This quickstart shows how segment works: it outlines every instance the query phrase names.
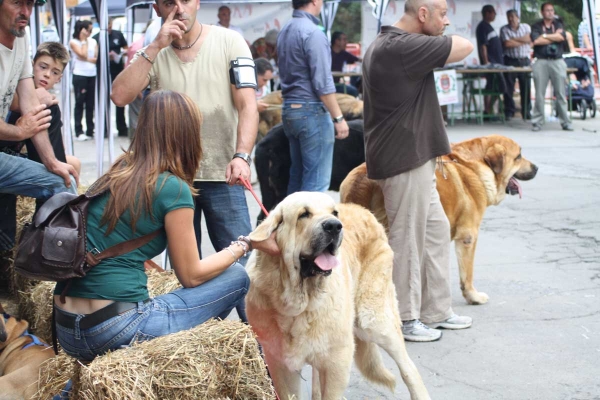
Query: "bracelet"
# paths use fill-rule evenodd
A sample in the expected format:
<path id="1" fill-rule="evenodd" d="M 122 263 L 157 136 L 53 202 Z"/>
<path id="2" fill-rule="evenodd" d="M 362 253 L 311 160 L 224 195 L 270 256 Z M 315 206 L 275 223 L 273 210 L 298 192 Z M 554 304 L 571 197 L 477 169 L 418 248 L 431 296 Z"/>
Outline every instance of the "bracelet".
<path id="1" fill-rule="evenodd" d="M 248 245 L 245 242 L 237 240 L 238 241 L 233 241 L 232 240 L 231 245 L 239 245 L 241 248 L 242 246 L 243 253 L 244 251 L 243 257 L 246 257 L 249 250 L 249 249 Z"/>
<path id="2" fill-rule="evenodd" d="M 245 242 L 248 246 L 249 250 L 247 251 L 252 251 L 253 249 L 252 243 L 248 236 L 246 236 L 240 235 L 237 239 L 238 241 L 242 241 Z"/>
<path id="3" fill-rule="evenodd" d="M 154 63 L 154 62 L 148 55 L 144 50 L 139 50 L 137 53 L 153 65 Z"/>
<path id="4" fill-rule="evenodd" d="M 233 251 L 228 247 L 227 247 L 223 250 L 225 250 L 229 251 L 232 256 L 234 261 L 233 261 L 231 265 L 232 265 L 238 261 L 238 260 L 235 255 Z"/>

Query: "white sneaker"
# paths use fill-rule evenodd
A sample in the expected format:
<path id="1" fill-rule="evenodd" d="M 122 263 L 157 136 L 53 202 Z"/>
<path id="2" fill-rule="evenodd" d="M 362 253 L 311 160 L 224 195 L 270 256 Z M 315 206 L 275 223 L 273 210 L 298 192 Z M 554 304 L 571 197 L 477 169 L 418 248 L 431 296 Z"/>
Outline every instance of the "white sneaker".
<path id="1" fill-rule="evenodd" d="M 419 320 L 415 319 L 416 320 L 403 321 L 402 332 L 405 340 L 415 342 L 430 342 L 439 340 L 442 336 L 442 332 L 438 330 L 429 327 L 425 325 Z"/>
<path id="2" fill-rule="evenodd" d="M 468 328 L 472 326 L 472 318 L 467 316 L 460 316 L 453 314 L 447 319 L 439 322 L 426 324 L 431 328 L 440 328 L 456 330 Z"/>
<path id="3" fill-rule="evenodd" d="M 76 140 L 81 141 L 87 141 L 93 139 L 85 134 L 80 134 L 82 135 L 77 136 Z"/>

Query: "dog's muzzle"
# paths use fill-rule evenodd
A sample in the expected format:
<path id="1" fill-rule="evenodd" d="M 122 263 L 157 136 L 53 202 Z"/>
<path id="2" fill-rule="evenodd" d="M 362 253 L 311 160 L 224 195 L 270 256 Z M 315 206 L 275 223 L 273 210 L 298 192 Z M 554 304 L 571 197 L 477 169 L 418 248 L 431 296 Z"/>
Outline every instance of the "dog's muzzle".
<path id="1" fill-rule="evenodd" d="M 342 223 L 336 218 L 331 218 L 321 222 L 320 231 L 314 238 L 311 246 L 313 250 L 310 255 L 300 255 L 301 271 L 302 278 L 312 277 L 318 275 L 329 276 L 334 268 L 340 264 L 337 258 L 337 253 L 338 249 L 341 244 L 343 236 L 342 229 Z"/>

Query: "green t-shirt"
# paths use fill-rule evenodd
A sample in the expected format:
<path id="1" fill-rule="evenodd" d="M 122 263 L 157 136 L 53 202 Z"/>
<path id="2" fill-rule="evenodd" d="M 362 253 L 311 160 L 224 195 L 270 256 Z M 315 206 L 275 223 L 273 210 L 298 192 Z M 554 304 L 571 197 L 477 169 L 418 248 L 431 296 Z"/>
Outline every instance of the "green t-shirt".
<path id="1" fill-rule="evenodd" d="M 72 284 L 66 295 L 72 297 L 95 299 L 104 299 L 125 302 L 133 302 L 144 301 L 149 297 L 147 287 L 147 277 L 144 270 L 144 262 L 160 254 L 166 248 L 167 240 L 165 230 L 146 245 L 120 256 L 103 260 L 89 271 L 84 278 L 72 279 Z M 101 251 L 121 242 L 148 234 L 156 230 L 164 227 L 165 217 L 168 212 L 181 208 L 194 208 L 194 203 L 191 191 L 185 182 L 169 173 L 162 173 L 157 180 L 157 188 L 154 194 L 152 210 L 153 218 L 147 213 L 142 213 L 137 221 L 135 236 L 130 225 L 130 216 L 128 210 L 123 214 L 112 232 L 106 237 L 107 226 L 100 226 L 101 219 L 108 200 L 108 193 L 93 200 L 88 209 L 87 236 L 87 251 L 96 248 Z M 54 294 L 60 294 L 67 282 L 58 282 Z"/>

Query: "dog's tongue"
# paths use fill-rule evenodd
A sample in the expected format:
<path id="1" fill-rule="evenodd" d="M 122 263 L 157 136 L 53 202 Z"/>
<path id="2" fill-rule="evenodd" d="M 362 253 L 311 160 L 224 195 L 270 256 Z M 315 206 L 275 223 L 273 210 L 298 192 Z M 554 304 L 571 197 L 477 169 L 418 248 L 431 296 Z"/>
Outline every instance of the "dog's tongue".
<path id="1" fill-rule="evenodd" d="M 511 183 L 517 188 L 520 200 L 522 197 L 522 189 L 518 181 L 518 180 L 513 177 L 511 177 L 510 180 Z"/>
<path id="2" fill-rule="evenodd" d="M 339 260 L 334 256 L 327 251 L 325 251 L 325 252 L 315 258 L 314 262 L 320 269 L 325 271 L 330 270 L 338 266 L 339 264 Z"/>

